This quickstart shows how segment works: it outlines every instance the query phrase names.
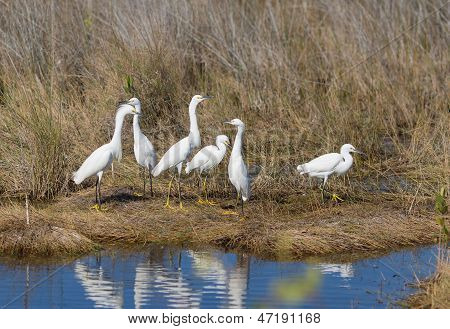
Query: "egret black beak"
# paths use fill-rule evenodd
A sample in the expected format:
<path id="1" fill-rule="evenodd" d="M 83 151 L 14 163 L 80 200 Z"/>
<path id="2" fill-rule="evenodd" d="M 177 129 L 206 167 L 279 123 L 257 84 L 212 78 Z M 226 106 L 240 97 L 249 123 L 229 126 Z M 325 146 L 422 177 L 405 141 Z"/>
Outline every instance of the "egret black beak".
<path id="1" fill-rule="evenodd" d="M 363 157 L 367 159 L 368 158 L 367 154 L 361 151 L 357 150 L 354 151 L 354 152 L 359 154 L 363 156 Z"/>
<path id="2" fill-rule="evenodd" d="M 229 147 L 231 147 L 231 144 L 228 142 L 224 142 L 225 145 Z"/>
<path id="3" fill-rule="evenodd" d="M 205 95 L 206 96 L 202 96 L 202 100 L 205 100 L 213 98 L 213 96 L 209 96 Z"/>

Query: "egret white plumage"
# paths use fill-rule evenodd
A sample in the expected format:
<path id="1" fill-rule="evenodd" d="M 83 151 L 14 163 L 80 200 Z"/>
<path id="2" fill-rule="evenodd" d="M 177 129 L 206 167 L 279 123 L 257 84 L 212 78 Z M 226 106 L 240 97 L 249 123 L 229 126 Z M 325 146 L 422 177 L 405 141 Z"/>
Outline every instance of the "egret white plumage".
<path id="1" fill-rule="evenodd" d="M 146 169 L 148 172 L 150 183 L 150 190 L 151 196 L 153 196 L 152 179 L 151 170 L 155 167 L 156 161 L 156 154 L 154 148 L 152 144 L 149 140 L 142 132 L 140 128 L 139 121 L 141 115 L 135 115 L 133 118 L 134 149 L 134 154 L 137 162 L 143 169 L 143 195 L 145 195 L 146 183 Z"/>
<path id="2" fill-rule="evenodd" d="M 308 162 L 297 166 L 297 170 L 302 174 L 307 174 L 311 177 L 316 177 L 324 180 L 321 188 L 322 192 L 322 198 L 329 175 L 335 174 L 339 176 L 346 174 L 353 164 L 353 158 L 350 153 L 358 153 L 364 155 L 364 153 L 358 150 L 350 144 L 344 144 L 341 148 L 339 153 L 329 153 L 318 157 Z M 338 199 L 342 201 L 343 200 L 333 193 L 332 200 L 335 201 Z"/>
<path id="3" fill-rule="evenodd" d="M 208 198 L 207 186 L 206 184 L 209 171 L 219 165 L 223 159 L 225 155 L 227 146 L 230 146 L 229 138 L 224 135 L 220 135 L 216 137 L 216 145 L 209 145 L 203 148 L 193 157 L 191 161 L 186 164 L 185 172 L 188 174 L 193 170 L 197 170 L 201 178 L 202 173 L 206 171 L 206 174 L 202 185 L 205 196 L 205 202 L 201 198 L 197 201 L 202 204 L 204 203 L 212 205 L 215 203 L 209 201 Z"/>
<path id="4" fill-rule="evenodd" d="M 170 147 L 169 149 L 160 160 L 158 164 L 152 169 L 152 174 L 155 178 L 162 172 L 168 169 L 176 169 L 178 172 L 178 189 L 179 205 L 182 209 L 181 194 L 181 172 L 183 163 L 191 153 L 193 149 L 199 147 L 201 143 L 200 133 L 198 127 L 196 115 L 196 109 L 198 104 L 207 99 L 211 99 L 211 96 L 194 95 L 189 105 L 190 131 L 189 135 Z M 170 207 L 170 194 L 172 183 L 176 173 L 171 178 L 168 188 L 168 193 L 165 207 Z"/>
<path id="5" fill-rule="evenodd" d="M 237 132 L 236 136 L 229 161 L 228 168 L 228 173 L 230 181 L 235 188 L 237 193 L 237 201 L 241 198 L 241 209 L 243 215 L 244 213 L 244 201 L 247 201 L 250 197 L 250 180 L 248 176 L 247 168 L 242 156 L 242 151 L 243 137 L 245 126 L 243 122 L 239 119 L 234 119 L 230 121 L 225 123 L 237 126 Z"/>
<path id="6" fill-rule="evenodd" d="M 141 113 L 140 104 L 139 100 L 136 98 L 132 98 L 127 102 L 120 105 L 117 111 L 115 119 L 115 128 L 113 136 L 110 142 L 98 148 L 86 159 L 78 170 L 73 173 L 73 180 L 76 184 L 80 184 L 87 178 L 94 175 L 97 175 L 96 188 L 96 203 L 93 207 L 99 210 L 101 205 L 101 199 L 100 186 L 104 170 L 110 166 L 114 160 L 121 161 L 122 156 L 121 133 L 124 119 L 126 115 L 131 114 L 137 115 Z"/>

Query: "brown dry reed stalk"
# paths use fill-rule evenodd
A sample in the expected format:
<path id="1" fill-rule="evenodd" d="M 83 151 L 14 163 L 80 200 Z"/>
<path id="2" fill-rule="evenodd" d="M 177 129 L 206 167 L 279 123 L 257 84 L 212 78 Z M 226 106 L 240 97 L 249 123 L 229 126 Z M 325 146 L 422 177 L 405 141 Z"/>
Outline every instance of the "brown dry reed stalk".
<path id="1" fill-rule="evenodd" d="M 188 130 L 187 104 L 193 94 L 208 93 L 217 97 L 197 111 L 204 144 L 212 143 L 218 133 L 235 134 L 232 129 L 223 125 L 224 120 L 240 117 L 247 125 L 246 156 L 254 176 L 253 187 L 255 196 L 276 198 L 309 187 L 308 182 L 294 173 L 296 165 L 324 152 L 337 151 L 342 144 L 350 143 L 370 154 L 369 161 L 358 161 L 350 175 L 354 183 L 350 186 L 339 179 L 332 183 L 346 194 L 387 190 L 414 196 L 420 183 L 419 196 L 431 195 L 439 182 L 449 182 L 449 109 L 448 2 L 444 0 L 391 1 L 387 0 L 335 1 L 315 0 L 273 1 L 194 0 L 190 1 L 81 1 L 0 0 L 0 193 L 4 196 L 18 196 L 27 193 L 32 199 L 49 199 L 74 190 L 70 175 L 90 152 L 107 141 L 112 135 L 116 102 L 132 95 L 124 89 L 126 77 L 133 77 L 133 94 L 141 99 L 144 113 L 142 127 L 154 143 L 160 156 L 176 140 L 186 135 Z M 123 133 L 125 155 L 113 184 L 137 183 L 138 169 L 133 159 L 131 126 L 128 120 Z M 219 196 L 226 181 L 224 164 L 212 180 L 211 191 Z"/>

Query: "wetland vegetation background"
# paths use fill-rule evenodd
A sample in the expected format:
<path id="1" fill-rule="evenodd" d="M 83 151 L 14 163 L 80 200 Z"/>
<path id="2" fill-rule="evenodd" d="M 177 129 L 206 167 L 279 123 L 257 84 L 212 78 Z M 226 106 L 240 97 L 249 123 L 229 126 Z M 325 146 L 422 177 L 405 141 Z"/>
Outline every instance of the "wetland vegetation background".
<path id="1" fill-rule="evenodd" d="M 247 124 L 246 157 L 254 173 L 253 191 L 256 198 L 282 197 L 306 188 L 308 182 L 295 173 L 295 165 L 324 152 L 337 151 L 342 144 L 351 143 L 369 154 L 369 160 L 356 163 L 350 175 L 354 182 L 350 187 L 339 179 L 332 184 L 348 197 L 360 198 L 375 191 L 391 192 L 409 199 L 433 196 L 440 185 L 449 185 L 449 65 L 448 2 L 444 0 L 380 1 L 371 0 L 349 1 L 301 0 L 285 1 L 94 1 L 65 1 L 1 0 L 0 6 L 0 196 L 5 197 L 22 197 L 26 192 L 32 200 L 49 200 L 76 190 L 70 179 L 71 174 L 91 151 L 108 140 L 112 134 L 117 100 L 138 96 L 143 104 L 142 127 L 155 145 L 160 157 L 172 141 L 188 133 L 187 103 L 194 93 L 210 93 L 216 97 L 197 112 L 204 145 L 213 141 L 218 133 L 235 134 L 222 123 L 238 116 Z M 113 181 L 139 184 L 138 168 L 133 158 L 131 124 L 129 119 L 123 132 L 124 158 Z M 225 180 L 223 175 L 216 178 L 211 189 L 218 195 Z M 106 183 L 113 178 L 108 173 Z"/>

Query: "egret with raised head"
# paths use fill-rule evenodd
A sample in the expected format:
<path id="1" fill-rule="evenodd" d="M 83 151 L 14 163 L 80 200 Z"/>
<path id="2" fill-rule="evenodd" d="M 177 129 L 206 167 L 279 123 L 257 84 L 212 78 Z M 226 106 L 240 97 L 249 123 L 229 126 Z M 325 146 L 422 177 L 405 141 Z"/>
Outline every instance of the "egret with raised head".
<path id="1" fill-rule="evenodd" d="M 188 136 L 182 139 L 170 147 L 160 160 L 158 164 L 152 169 L 152 175 L 156 177 L 166 170 L 175 168 L 178 173 L 178 195 L 180 208 L 182 208 L 181 193 L 181 176 L 182 164 L 186 160 L 193 150 L 201 145 L 201 140 L 197 122 L 196 111 L 197 105 L 204 101 L 211 98 L 211 96 L 194 95 L 189 105 L 190 132 Z M 170 193 L 173 180 L 175 178 L 176 172 L 172 176 L 168 188 L 168 193 L 165 205 L 165 207 L 171 208 L 170 203 Z"/>
<path id="2" fill-rule="evenodd" d="M 250 198 L 250 180 L 248 176 L 247 168 L 242 155 L 243 135 L 245 130 L 245 126 L 243 122 L 239 119 L 234 119 L 230 121 L 224 123 L 233 125 L 237 127 L 237 133 L 234 142 L 228 166 L 228 173 L 230 181 L 236 190 L 237 196 L 237 203 L 241 198 L 241 208 L 242 216 L 244 213 L 244 202 Z M 236 208 L 238 205 L 236 203 Z"/>

